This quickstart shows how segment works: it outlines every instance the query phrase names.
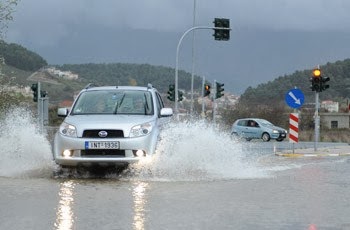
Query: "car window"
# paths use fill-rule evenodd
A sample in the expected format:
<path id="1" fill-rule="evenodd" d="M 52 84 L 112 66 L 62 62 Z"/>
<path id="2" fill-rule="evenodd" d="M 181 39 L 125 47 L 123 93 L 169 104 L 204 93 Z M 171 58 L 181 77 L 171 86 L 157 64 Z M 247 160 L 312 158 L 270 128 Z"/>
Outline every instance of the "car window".
<path id="1" fill-rule="evenodd" d="M 247 126 L 247 120 L 239 120 L 237 124 L 239 126 Z"/>
<path id="2" fill-rule="evenodd" d="M 252 127 L 259 127 L 258 123 L 254 120 L 250 120 L 247 122 L 247 126 Z"/>
<path id="3" fill-rule="evenodd" d="M 150 92 L 146 91 L 128 90 L 99 90 L 97 91 L 87 91 L 82 93 L 77 100 L 72 110 L 72 114 L 76 115 L 83 114 L 124 114 L 147 115 L 154 115 L 154 110 L 152 100 L 152 96 Z"/>
<path id="4" fill-rule="evenodd" d="M 259 121 L 262 125 L 267 126 L 273 126 L 273 124 L 266 120 L 260 119 Z"/>

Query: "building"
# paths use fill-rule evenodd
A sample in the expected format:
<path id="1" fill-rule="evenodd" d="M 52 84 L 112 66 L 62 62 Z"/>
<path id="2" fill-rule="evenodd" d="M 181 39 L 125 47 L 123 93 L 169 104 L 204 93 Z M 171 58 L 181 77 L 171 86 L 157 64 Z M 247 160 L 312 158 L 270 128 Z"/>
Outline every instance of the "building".
<path id="1" fill-rule="evenodd" d="M 350 113 L 320 113 L 321 121 L 322 125 L 323 125 L 328 128 L 333 129 L 350 128 Z"/>

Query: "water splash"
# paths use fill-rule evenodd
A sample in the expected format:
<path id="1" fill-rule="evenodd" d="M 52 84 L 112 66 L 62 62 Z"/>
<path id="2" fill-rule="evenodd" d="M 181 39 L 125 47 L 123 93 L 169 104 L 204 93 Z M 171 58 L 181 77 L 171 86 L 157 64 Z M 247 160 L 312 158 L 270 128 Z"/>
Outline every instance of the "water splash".
<path id="1" fill-rule="evenodd" d="M 40 133 L 31 113 L 24 108 L 14 108 L 6 114 L 5 118 L 0 121 L 0 155 L 1 159 L 0 164 L 0 176 L 5 177 L 22 177 L 31 176 L 41 177 L 51 173 L 54 167 L 52 160 L 52 157 L 50 144 L 44 135 Z"/>
<path id="2" fill-rule="evenodd" d="M 256 178 L 268 176 L 267 172 L 258 167 L 254 162 L 243 158 L 242 143 L 238 142 L 225 132 L 210 125 L 203 121 L 191 123 L 172 123 L 162 132 L 160 141 L 155 155 L 149 163 L 147 160 L 131 166 L 129 173 L 132 178 L 147 180 L 182 181 L 215 180 L 220 179 L 220 180 L 240 178 Z"/>
<path id="3" fill-rule="evenodd" d="M 161 134 L 156 153 L 151 160 L 147 159 L 135 165 L 130 165 L 128 170 L 122 174 L 118 173 L 105 175 L 105 178 L 128 180 L 169 181 L 193 181 L 242 179 L 269 177 L 271 173 L 271 168 L 265 168 L 261 166 L 257 155 L 247 157 L 247 144 L 235 140 L 226 132 L 204 121 L 188 122 L 174 122 L 167 125 Z M 0 123 L 0 176 L 5 177 L 51 177 L 53 172 L 58 171 L 58 167 L 53 163 L 51 146 L 45 135 L 41 134 L 31 113 L 22 108 L 16 108 L 9 112 L 5 118 Z M 91 174 L 71 173 L 59 175 L 59 178 L 71 177 L 76 178 L 91 178 Z"/>

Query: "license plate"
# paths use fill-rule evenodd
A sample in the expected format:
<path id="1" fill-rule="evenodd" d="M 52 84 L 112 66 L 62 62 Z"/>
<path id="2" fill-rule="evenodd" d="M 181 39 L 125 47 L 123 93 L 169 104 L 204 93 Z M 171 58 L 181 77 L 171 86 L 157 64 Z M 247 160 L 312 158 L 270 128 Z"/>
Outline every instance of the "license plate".
<path id="1" fill-rule="evenodd" d="M 119 142 L 115 141 L 86 141 L 85 144 L 85 149 L 119 149 Z"/>

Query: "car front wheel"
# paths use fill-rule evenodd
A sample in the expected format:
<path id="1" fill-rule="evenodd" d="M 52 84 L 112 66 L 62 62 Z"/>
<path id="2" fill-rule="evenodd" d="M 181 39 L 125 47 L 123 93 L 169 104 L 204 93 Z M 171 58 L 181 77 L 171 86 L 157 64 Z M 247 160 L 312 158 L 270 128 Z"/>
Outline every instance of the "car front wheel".
<path id="1" fill-rule="evenodd" d="M 276 139 L 276 141 L 280 142 L 284 140 L 284 138 L 279 138 L 281 139 Z"/>
<path id="2" fill-rule="evenodd" d="M 270 141 L 270 135 L 267 133 L 263 133 L 262 135 L 262 139 L 265 143 L 266 142 Z"/>

